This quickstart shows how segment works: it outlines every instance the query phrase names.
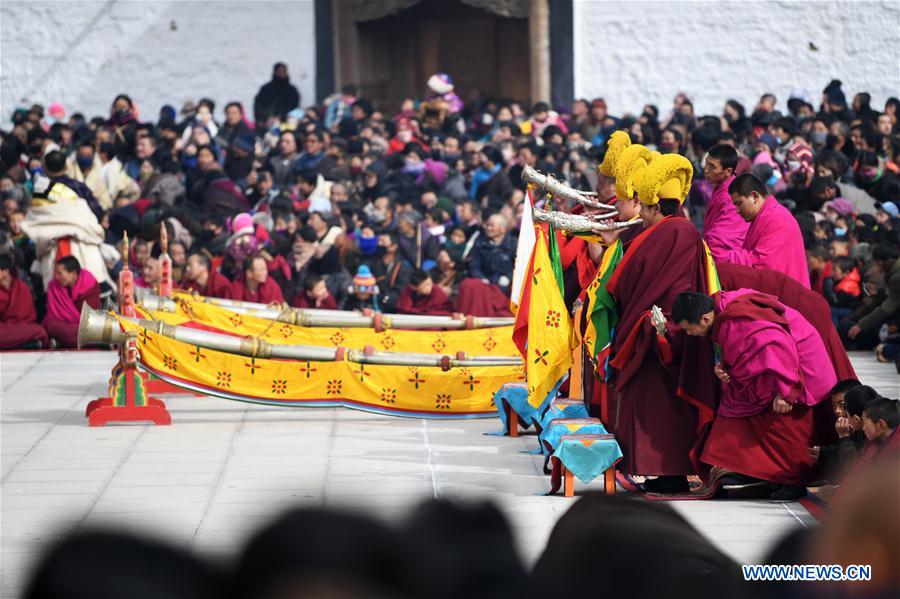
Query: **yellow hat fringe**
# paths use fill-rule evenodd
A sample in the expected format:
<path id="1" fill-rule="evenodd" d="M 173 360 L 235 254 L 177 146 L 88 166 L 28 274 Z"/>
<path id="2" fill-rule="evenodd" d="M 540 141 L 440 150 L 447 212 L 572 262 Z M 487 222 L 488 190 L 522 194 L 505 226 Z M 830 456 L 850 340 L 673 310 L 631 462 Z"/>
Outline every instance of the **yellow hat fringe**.
<path id="1" fill-rule="evenodd" d="M 693 173 L 693 167 L 688 159 L 678 154 L 667 154 L 653 160 L 646 169 L 637 188 L 639 198 L 642 203 L 648 205 L 656 205 L 660 199 L 677 199 L 681 204 L 685 200 L 690 189 Z M 679 197 L 665 198 L 659 198 L 659 189 L 672 179 L 676 179 L 680 182 Z"/>
<path id="2" fill-rule="evenodd" d="M 608 177 L 614 177 L 616 165 L 619 156 L 623 150 L 631 145 L 631 140 L 629 134 L 623 130 L 612 133 L 608 141 L 606 153 L 602 162 L 599 167 L 599 172 Z"/>

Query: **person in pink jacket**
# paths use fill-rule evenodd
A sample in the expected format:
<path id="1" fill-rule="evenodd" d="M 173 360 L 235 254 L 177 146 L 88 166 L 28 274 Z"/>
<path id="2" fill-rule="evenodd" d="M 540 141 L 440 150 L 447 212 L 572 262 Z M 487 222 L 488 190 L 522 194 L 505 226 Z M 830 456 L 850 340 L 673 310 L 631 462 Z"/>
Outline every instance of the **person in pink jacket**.
<path id="1" fill-rule="evenodd" d="M 729 184 L 728 191 L 740 216 L 751 224 L 741 247 L 724 252 L 716 259 L 721 262 L 780 271 L 810 289 L 810 280 L 802 237 L 799 225 L 793 215 L 772 196 L 768 195 L 765 185 L 754 175 L 747 173 L 737 177 Z"/>
<path id="2" fill-rule="evenodd" d="M 738 213 L 729 194 L 729 186 L 734 179 L 739 157 L 734 147 L 726 144 L 719 144 L 712 147 L 707 155 L 704 167 L 704 178 L 714 187 L 708 203 L 703 226 L 703 236 L 715 260 L 720 260 L 727 251 L 742 248 L 750 225 Z"/>

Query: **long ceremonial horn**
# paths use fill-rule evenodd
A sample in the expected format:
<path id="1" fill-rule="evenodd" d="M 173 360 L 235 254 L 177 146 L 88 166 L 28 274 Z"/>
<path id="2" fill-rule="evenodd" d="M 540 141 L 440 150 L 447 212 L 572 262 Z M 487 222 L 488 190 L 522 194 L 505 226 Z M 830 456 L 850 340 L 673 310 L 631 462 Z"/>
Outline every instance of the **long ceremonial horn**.
<path id="1" fill-rule="evenodd" d="M 382 314 L 367 315 L 357 311 L 302 309 L 285 306 L 279 307 L 256 303 L 205 297 L 201 301 L 222 307 L 233 312 L 300 326 L 313 327 L 372 328 L 379 324 L 386 328 L 409 330 L 432 329 L 460 330 L 469 328 L 476 329 L 509 326 L 515 323 L 513 318 L 491 317 L 456 318 L 449 316 L 437 316 Z M 144 290 L 140 297 L 141 304 L 147 309 L 169 312 L 176 312 L 176 302 L 168 298 L 162 298 Z"/>
<path id="2" fill-rule="evenodd" d="M 607 210 L 615 210 L 614 206 L 597 202 L 586 197 L 589 194 L 577 190 L 561 182 L 550 175 L 546 175 L 527 165 L 523 167 L 522 176 L 522 180 L 561 198 L 579 203 L 589 207 Z"/>
<path id="3" fill-rule="evenodd" d="M 536 221 L 552 224 L 555 229 L 567 231 L 574 234 L 581 233 L 598 233 L 618 230 L 637 225 L 642 223 L 641 219 L 637 219 L 624 222 L 616 222 L 609 224 L 602 224 L 584 216 L 555 211 L 544 211 L 535 209 L 533 213 Z"/>
<path id="4" fill-rule="evenodd" d="M 84 304 L 81 314 L 78 332 L 78 346 L 94 343 L 119 344 L 124 342 L 125 336 L 119 325 L 118 319 L 122 319 L 169 338 L 191 345 L 222 352 L 259 358 L 275 358 L 302 361 L 337 361 L 342 358 L 352 362 L 387 365 L 430 366 L 447 369 L 455 367 L 496 366 L 515 366 L 523 364 L 520 356 L 469 356 L 465 355 L 454 357 L 444 355 L 400 352 L 383 352 L 299 345 L 275 344 L 253 337 L 238 337 L 138 318 L 117 317 L 105 312 L 93 310 Z"/>

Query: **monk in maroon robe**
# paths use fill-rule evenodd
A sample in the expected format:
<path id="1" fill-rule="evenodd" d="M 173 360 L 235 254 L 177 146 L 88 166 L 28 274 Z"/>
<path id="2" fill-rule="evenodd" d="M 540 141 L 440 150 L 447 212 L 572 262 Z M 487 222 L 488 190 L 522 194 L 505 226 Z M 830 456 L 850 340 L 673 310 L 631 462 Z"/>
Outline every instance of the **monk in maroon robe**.
<path id="1" fill-rule="evenodd" d="M 228 278 L 212 268 L 212 264 L 208 256 L 202 253 L 194 253 L 188 258 L 182 289 L 191 292 L 195 292 L 204 297 L 227 298 L 228 291 L 231 284 Z"/>
<path id="2" fill-rule="evenodd" d="M 268 274 L 267 262 L 260 255 L 245 259 L 242 272 L 235 281 L 231 283 L 226 299 L 266 304 L 277 303 L 284 303 L 284 298 L 280 287 Z"/>
<path id="3" fill-rule="evenodd" d="M 410 283 L 403 291 L 397 303 L 397 312 L 401 314 L 448 316 L 453 314 L 453 307 L 447 294 L 439 287 L 435 285 L 429 274 L 421 270 L 416 270 L 411 274 Z"/>
<path id="4" fill-rule="evenodd" d="M 55 339 L 60 346 L 66 348 L 77 348 L 79 319 L 82 307 L 85 303 L 95 310 L 100 308 L 100 290 L 96 279 L 87 269 L 83 269 L 76 258 L 68 256 L 57 260 L 54 269 L 54 279 L 50 283 L 47 290 L 47 313 L 43 324 L 51 338 Z"/>
<path id="5" fill-rule="evenodd" d="M 323 309 L 338 310 L 337 302 L 328 289 L 325 280 L 321 276 L 314 274 L 308 274 L 303 283 L 302 289 L 294 296 L 292 303 L 294 307 L 305 309 Z"/>
<path id="6" fill-rule="evenodd" d="M 646 490 L 663 493 L 688 492 L 686 474 L 703 473 L 697 453 L 703 434 L 714 415 L 717 387 L 712 368 L 714 361 L 712 344 L 708 340 L 688 337 L 674 327 L 662 338 L 650 323 L 649 311 L 655 304 L 667 315 L 679 290 L 708 290 L 705 244 L 694 225 L 680 214 L 680 207 L 690 186 L 692 167 L 686 159 L 675 154 L 656 159 L 648 168 L 638 192 L 642 204 L 641 215 L 645 231 L 634 240 L 606 286 L 619 307 L 619 320 L 612 346 L 612 361 L 618 398 L 615 433 L 624 455 L 619 467 L 625 474 L 660 475 L 647 483 Z"/>
<path id="7" fill-rule="evenodd" d="M 726 291 L 747 288 L 775 296 L 785 305 L 798 311 L 820 334 L 839 380 L 858 379 L 837 331 L 830 316 L 830 308 L 827 301 L 820 295 L 804 286 L 789 276 L 774 270 L 722 263 L 717 263 L 717 270 L 722 289 Z"/>
<path id="8" fill-rule="evenodd" d="M 46 329 L 36 322 L 37 318 L 31 291 L 25 282 L 18 278 L 17 271 L 9 255 L 2 255 L 0 259 L 0 349 L 14 349 L 33 342 L 37 342 L 39 348 L 48 348 L 49 341 Z"/>
<path id="9" fill-rule="evenodd" d="M 673 308 L 673 318 L 689 336 L 711 336 L 718 348 L 721 362 L 714 368 L 723 385 L 722 399 L 700 459 L 705 463 L 782 486 L 772 494 L 773 501 L 792 501 L 806 494 L 805 485 L 815 474 L 815 460 L 803 449 L 815 441 L 815 424 L 813 407 L 825 402 L 837 380 L 820 336 L 799 312 L 781 303 L 773 296 L 750 289 L 718 292 L 714 297 L 692 292 L 680 293 Z"/>

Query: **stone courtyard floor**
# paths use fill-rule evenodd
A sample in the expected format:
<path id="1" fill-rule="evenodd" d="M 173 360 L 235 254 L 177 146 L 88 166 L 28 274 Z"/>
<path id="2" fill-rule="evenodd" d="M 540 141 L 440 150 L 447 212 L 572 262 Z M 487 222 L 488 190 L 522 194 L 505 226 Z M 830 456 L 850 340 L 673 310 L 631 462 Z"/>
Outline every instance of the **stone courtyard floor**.
<path id="1" fill-rule="evenodd" d="M 411 505 L 430 497 L 494 500 L 505 512 L 514 530 L 522 557 L 530 564 L 538 557 L 556 520 L 572 504 L 571 498 L 539 496 L 548 489 L 548 477 L 542 474 L 542 457 L 520 453 L 538 447 L 535 436 L 512 438 L 483 435 L 500 429 L 499 420 L 433 421 L 394 418 L 341 409 L 276 409 L 206 397 L 164 396 L 173 418 L 172 426 L 124 425 L 89 428 L 83 412 L 88 401 L 102 395 L 115 355 L 109 352 L 55 353 L 26 352 L 0 354 L 0 492 L 0 597 L 18 597 L 27 579 L 29 568 L 46 544 L 78 528 L 103 525 L 146 532 L 210 555 L 226 557 L 239 550 L 245 537 L 288 506 L 305 505 L 339 506 L 376 515 L 390 522 L 402 519 Z M 814 525 L 815 519 L 798 503 L 776 505 L 764 500 L 674 501 L 673 506 L 717 545 L 741 563 L 758 561 L 774 541 L 794 527 Z M 891 397 L 900 396 L 900 380 L 892 366 L 877 363 L 869 353 L 851 356 L 861 380 Z"/>

